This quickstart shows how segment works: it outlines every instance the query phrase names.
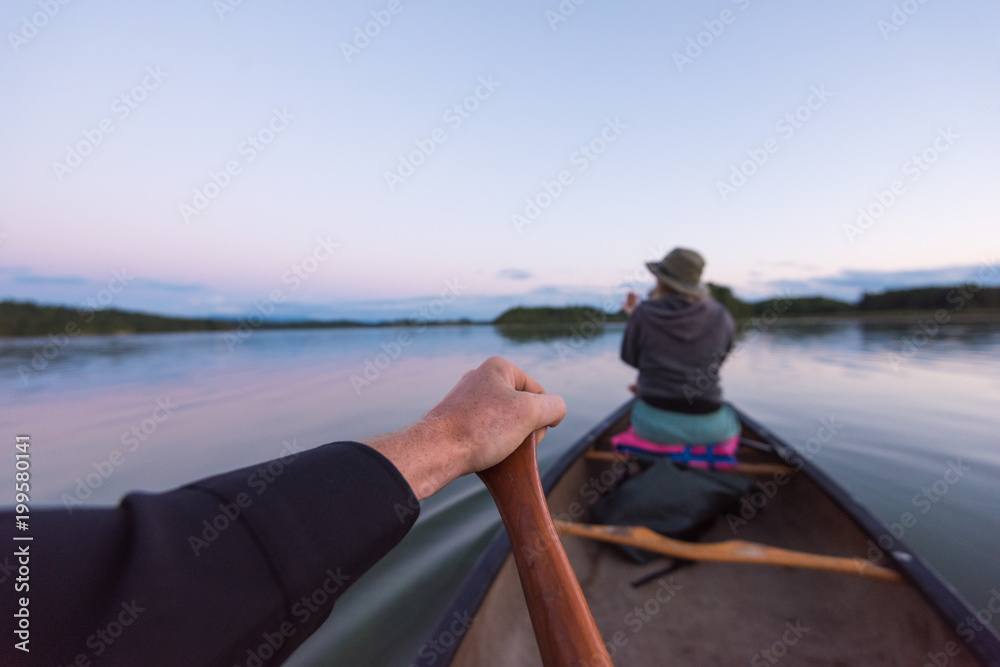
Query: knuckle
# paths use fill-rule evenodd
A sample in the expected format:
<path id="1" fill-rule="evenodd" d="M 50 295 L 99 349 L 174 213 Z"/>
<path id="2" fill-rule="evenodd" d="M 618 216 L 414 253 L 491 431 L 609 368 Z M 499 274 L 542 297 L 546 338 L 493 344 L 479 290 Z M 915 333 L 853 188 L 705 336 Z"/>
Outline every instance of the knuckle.
<path id="1" fill-rule="evenodd" d="M 492 356 L 486 360 L 483 365 L 489 368 L 502 368 L 508 364 L 507 360 L 502 357 L 498 356 Z"/>

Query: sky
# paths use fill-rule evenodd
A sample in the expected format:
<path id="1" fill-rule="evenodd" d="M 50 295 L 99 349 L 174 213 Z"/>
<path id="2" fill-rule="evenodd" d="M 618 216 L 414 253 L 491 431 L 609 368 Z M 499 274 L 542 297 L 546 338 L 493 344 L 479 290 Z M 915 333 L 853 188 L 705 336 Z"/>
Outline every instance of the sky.
<path id="1" fill-rule="evenodd" d="M 723 0 L 699 3 L 569 0 L 447 3 L 383 0 L 346 3 L 180 0 L 169 4 L 10 0 L 0 8 L 0 297 L 77 306 L 88 304 L 179 315 L 242 317 L 256 310 L 275 318 L 394 318 L 432 308 L 437 318 L 493 317 L 510 305 L 617 304 L 629 288 L 648 289 L 653 279 L 643 266 L 678 245 L 699 250 L 708 260 L 704 277 L 752 300 L 782 293 L 855 299 L 864 291 L 983 278 L 999 285 L 1000 205 L 997 200 L 1000 90 L 1000 4 L 985 0 L 814 3 Z"/>

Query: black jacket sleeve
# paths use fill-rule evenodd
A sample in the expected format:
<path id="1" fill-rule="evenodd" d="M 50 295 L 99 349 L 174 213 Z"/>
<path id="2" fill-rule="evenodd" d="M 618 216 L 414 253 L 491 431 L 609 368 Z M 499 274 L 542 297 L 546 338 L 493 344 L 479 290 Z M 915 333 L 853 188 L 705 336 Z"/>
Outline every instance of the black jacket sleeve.
<path id="1" fill-rule="evenodd" d="M 132 493 L 115 508 L 79 510 L 48 509 L 32 512 L 28 532 L 15 531 L 11 512 L 0 513 L 3 566 L 0 665 L 179 665 L 258 666 L 279 664 L 327 619 L 335 600 L 366 571 L 398 543 L 416 520 L 420 506 L 404 478 L 384 456 L 364 445 L 346 442 L 334 443 L 200 481 L 165 494 Z M 27 599 L 29 639 L 26 653 L 18 649 L 17 623 L 23 599 Z M 27 579 L 18 583 L 19 553 L 28 552 Z M 32 536 L 32 541 L 13 541 L 14 534 Z"/>

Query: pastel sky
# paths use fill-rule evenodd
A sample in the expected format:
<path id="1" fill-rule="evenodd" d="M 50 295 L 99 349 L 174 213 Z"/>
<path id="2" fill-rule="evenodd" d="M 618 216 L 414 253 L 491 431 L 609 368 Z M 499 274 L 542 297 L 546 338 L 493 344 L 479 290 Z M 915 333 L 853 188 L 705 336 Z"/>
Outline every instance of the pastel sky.
<path id="1" fill-rule="evenodd" d="M 404 317 L 446 291 L 450 300 L 440 317 L 493 316 L 511 304 L 609 303 L 623 296 L 623 281 L 650 285 L 643 264 L 678 245 L 699 249 L 708 260 L 705 277 L 751 299 L 785 292 L 856 298 L 864 289 L 961 281 L 995 264 L 1000 246 L 997 155 L 1000 150 L 1000 4 L 986 0 L 790 2 L 719 0 L 705 3 L 529 1 L 441 3 L 390 0 L 343 3 L 186 0 L 165 3 L 8 1 L 0 9 L 0 91 L 0 297 L 76 305 L 97 297 L 115 307 L 176 314 L 238 316 L 279 290 L 277 317 Z"/>

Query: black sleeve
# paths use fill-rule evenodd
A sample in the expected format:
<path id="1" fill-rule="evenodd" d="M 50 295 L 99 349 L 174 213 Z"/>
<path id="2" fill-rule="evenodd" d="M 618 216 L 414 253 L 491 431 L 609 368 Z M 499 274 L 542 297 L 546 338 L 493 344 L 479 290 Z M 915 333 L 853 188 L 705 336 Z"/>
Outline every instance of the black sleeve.
<path id="1" fill-rule="evenodd" d="M 334 443 L 214 477 L 162 494 L 132 493 L 118 507 L 70 511 L 52 508 L 31 513 L 28 533 L 15 532 L 12 512 L 0 513 L 1 550 L 0 665 L 219 665 L 278 665 L 327 619 L 335 600 L 366 571 L 398 543 L 416 520 L 420 506 L 404 478 L 386 458 L 366 445 Z M 29 653 L 16 649 L 21 598 L 28 598 Z M 27 581 L 18 582 L 19 554 L 28 549 Z M 32 541 L 12 540 L 30 534 Z"/>
<path id="2" fill-rule="evenodd" d="M 623 337 L 621 351 L 621 359 L 627 364 L 638 369 L 639 363 L 639 343 L 640 323 L 641 315 L 637 306 L 637 308 L 628 319 Z"/>

